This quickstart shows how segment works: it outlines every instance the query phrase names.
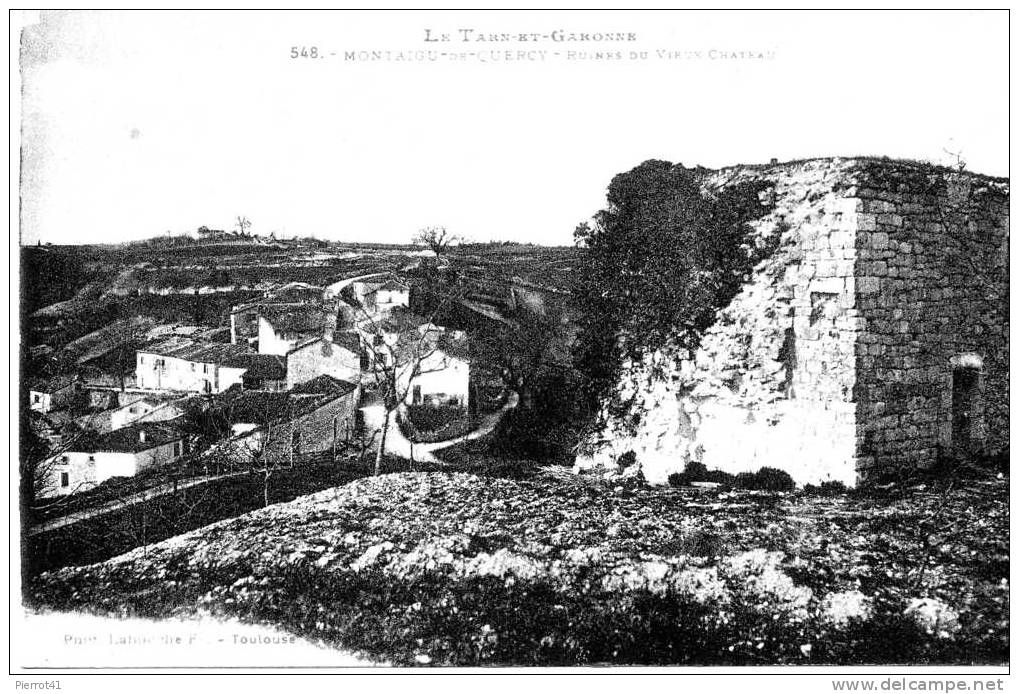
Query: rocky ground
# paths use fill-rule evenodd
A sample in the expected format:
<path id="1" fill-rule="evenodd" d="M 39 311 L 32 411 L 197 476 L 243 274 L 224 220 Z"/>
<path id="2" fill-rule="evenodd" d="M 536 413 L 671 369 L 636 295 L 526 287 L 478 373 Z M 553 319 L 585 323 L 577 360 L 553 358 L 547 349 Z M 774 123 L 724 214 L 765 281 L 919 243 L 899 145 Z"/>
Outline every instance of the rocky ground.
<path id="1" fill-rule="evenodd" d="M 1008 657 L 1008 480 L 995 478 L 871 494 L 817 495 L 614 487 L 573 477 L 544 474 L 526 481 L 435 472 L 394 474 L 365 479 L 218 523 L 94 565 L 43 574 L 29 587 L 29 602 L 37 608 L 154 618 L 225 618 L 276 625 L 302 636 L 395 664 L 478 664 L 571 665 L 589 663 L 793 664 L 902 662 L 1005 663 Z"/>

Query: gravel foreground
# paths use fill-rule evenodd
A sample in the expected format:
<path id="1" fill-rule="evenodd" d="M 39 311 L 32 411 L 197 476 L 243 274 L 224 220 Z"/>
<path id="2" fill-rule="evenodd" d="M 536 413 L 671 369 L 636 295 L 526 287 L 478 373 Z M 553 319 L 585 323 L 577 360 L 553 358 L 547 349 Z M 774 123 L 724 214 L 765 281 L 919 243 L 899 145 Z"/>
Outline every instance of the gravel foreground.
<path id="1" fill-rule="evenodd" d="M 268 625 L 357 654 L 361 660 L 406 665 L 756 664 L 943 663 L 1006 664 L 1008 657 L 1008 479 L 980 480 L 939 490 L 921 486 L 879 498 L 850 494 L 828 497 L 793 494 L 609 487 L 599 483 L 547 476 L 521 481 L 454 473 L 402 473 L 364 479 L 225 521 L 92 565 L 43 574 L 29 587 L 28 603 L 36 609 L 82 612 L 105 616 L 163 619 L 228 619 Z"/>

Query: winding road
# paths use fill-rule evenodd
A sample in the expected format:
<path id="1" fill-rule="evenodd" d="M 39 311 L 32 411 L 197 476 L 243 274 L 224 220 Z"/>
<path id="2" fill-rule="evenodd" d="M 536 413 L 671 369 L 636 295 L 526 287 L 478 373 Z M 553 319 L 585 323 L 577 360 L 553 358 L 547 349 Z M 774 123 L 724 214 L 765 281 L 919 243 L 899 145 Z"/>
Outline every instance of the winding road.
<path id="1" fill-rule="evenodd" d="M 390 414 L 390 418 L 386 444 L 386 453 L 421 462 L 442 463 L 432 453 L 466 441 L 475 440 L 491 433 L 501 420 L 505 413 L 517 406 L 519 402 L 519 395 L 514 391 L 509 391 L 507 400 L 500 409 L 484 416 L 479 423 L 478 427 L 464 435 L 451 439 L 430 443 L 412 443 L 401 431 L 396 418 L 396 411 Z"/>

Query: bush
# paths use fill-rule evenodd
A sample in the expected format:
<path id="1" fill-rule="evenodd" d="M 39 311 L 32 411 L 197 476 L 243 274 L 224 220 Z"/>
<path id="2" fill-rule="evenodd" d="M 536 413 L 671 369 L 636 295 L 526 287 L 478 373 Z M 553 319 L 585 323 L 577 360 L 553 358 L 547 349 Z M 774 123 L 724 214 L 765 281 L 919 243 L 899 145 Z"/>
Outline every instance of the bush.
<path id="1" fill-rule="evenodd" d="M 694 482 L 712 482 L 728 487 L 733 486 L 736 478 L 731 474 L 718 470 L 708 470 L 704 464 L 694 461 L 689 461 L 686 466 L 683 473 L 673 473 L 668 477 L 669 485 L 674 486 L 689 486 Z"/>
<path id="2" fill-rule="evenodd" d="M 790 491 L 795 489 L 795 483 L 789 474 L 776 468 L 768 467 L 763 467 L 755 473 L 745 472 L 736 476 L 734 486 L 740 489 L 770 491 Z"/>
<path id="3" fill-rule="evenodd" d="M 405 435 L 414 443 L 429 443 L 447 440 L 461 436 L 471 431 L 474 424 L 466 409 L 457 405 L 411 405 L 406 408 L 406 412 L 399 415 L 398 421 Z"/>
<path id="4" fill-rule="evenodd" d="M 848 490 L 843 482 L 835 480 L 823 481 L 819 486 L 808 484 L 804 486 L 803 490 L 806 494 L 824 497 L 833 497 L 845 494 Z"/>

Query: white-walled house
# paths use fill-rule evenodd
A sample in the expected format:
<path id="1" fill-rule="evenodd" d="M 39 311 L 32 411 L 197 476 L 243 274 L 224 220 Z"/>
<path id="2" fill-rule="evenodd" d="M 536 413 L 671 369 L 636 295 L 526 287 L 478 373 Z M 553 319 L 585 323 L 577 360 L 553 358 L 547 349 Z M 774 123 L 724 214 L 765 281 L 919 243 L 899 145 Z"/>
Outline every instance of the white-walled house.
<path id="1" fill-rule="evenodd" d="M 235 345 L 216 343 L 205 344 L 183 339 L 173 339 L 136 351 L 136 384 L 139 389 L 204 393 L 218 393 L 240 383 L 245 369 L 226 365 L 238 355 L 247 353 L 246 349 Z"/>
<path id="2" fill-rule="evenodd" d="M 149 469 L 170 464 L 179 459 L 186 451 L 184 435 L 172 424 L 161 422 L 136 423 L 103 435 L 92 444 L 79 450 L 70 450 L 52 457 L 43 463 L 43 469 L 46 474 L 37 492 L 42 497 L 62 496 L 87 490 L 113 477 L 130 477 Z"/>
<path id="3" fill-rule="evenodd" d="M 386 315 L 397 309 L 409 307 L 410 300 L 409 287 L 405 284 L 393 279 L 390 279 L 380 284 L 370 285 L 360 298 L 366 310 L 373 315 Z"/>
<path id="4" fill-rule="evenodd" d="M 46 379 L 37 379 L 30 382 L 29 389 L 29 408 L 38 412 L 47 413 L 64 405 L 72 398 L 75 392 L 77 376 L 72 375 L 65 375 Z"/>
<path id="5" fill-rule="evenodd" d="M 110 429 L 115 430 L 123 428 L 136 422 L 144 421 L 149 422 L 174 420 L 183 414 L 183 410 L 173 403 L 160 400 L 147 396 L 114 410 L 110 414 Z"/>
<path id="6" fill-rule="evenodd" d="M 270 304 L 261 306 L 258 316 L 258 351 L 262 354 L 285 355 L 299 345 L 311 339 L 328 334 L 335 325 L 335 313 L 330 317 L 329 313 L 321 307 L 313 304 L 299 305 L 275 305 Z"/>
<path id="7" fill-rule="evenodd" d="M 428 404 L 437 405 L 458 405 L 466 408 L 469 404 L 470 382 L 470 363 L 464 346 L 442 338 L 434 349 L 426 353 L 415 366 L 412 361 L 398 373 L 398 387 L 401 393 L 406 389 L 405 404 L 412 405 Z"/>

